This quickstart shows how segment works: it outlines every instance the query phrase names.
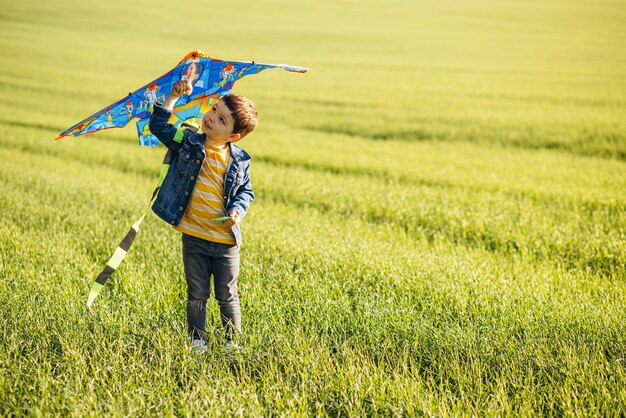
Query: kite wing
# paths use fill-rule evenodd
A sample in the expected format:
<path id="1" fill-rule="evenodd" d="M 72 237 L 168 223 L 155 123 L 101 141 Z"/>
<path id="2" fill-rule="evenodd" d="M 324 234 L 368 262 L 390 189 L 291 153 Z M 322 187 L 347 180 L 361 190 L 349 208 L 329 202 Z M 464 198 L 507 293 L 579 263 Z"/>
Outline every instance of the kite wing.
<path id="1" fill-rule="evenodd" d="M 125 127 L 133 118 L 138 118 L 137 127 L 140 145 L 155 146 L 160 142 L 149 131 L 148 123 L 155 102 L 163 102 L 177 80 L 189 80 L 193 87 L 191 94 L 180 97 L 174 107 L 171 123 L 178 125 L 189 119 L 199 117 L 207 111 L 223 96 L 229 93 L 235 81 L 247 75 L 254 74 L 269 68 L 280 68 L 292 72 L 304 73 L 308 70 L 303 67 L 296 67 L 283 64 L 265 64 L 249 62 L 224 61 L 210 57 L 199 51 L 193 51 L 188 54 L 170 71 L 116 102 L 104 108 L 62 132 L 56 139 L 60 139 L 66 136 L 76 136 L 88 134 L 104 129 Z"/>

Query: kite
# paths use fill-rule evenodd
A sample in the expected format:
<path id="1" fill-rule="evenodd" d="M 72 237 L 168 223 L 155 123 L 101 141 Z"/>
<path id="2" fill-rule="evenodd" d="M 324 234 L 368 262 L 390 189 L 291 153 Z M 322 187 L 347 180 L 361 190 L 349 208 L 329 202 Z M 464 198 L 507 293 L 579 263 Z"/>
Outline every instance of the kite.
<path id="1" fill-rule="evenodd" d="M 174 125 L 195 128 L 192 120 L 200 117 L 219 101 L 221 97 L 229 94 L 235 81 L 247 75 L 255 74 L 270 68 L 281 68 L 287 71 L 301 73 L 308 72 L 307 68 L 280 64 L 267 64 L 248 62 L 225 61 L 209 57 L 200 51 L 191 51 L 175 67 L 162 76 L 148 83 L 134 92 L 77 123 L 58 135 L 57 140 L 67 136 L 77 136 L 89 134 L 105 129 L 125 127 L 131 120 L 137 118 L 136 126 L 140 146 L 157 146 L 160 142 L 149 130 L 149 121 L 154 105 L 165 100 L 177 80 L 186 80 L 192 85 L 191 94 L 180 96 L 174 106 L 171 118 L 169 122 Z M 106 282 L 123 260 L 131 246 L 143 220 L 156 198 L 174 155 L 168 150 L 161 167 L 158 181 L 148 206 L 141 216 L 132 226 L 93 284 L 89 294 L 87 304 L 89 309 Z M 213 220 L 223 222 L 229 217 L 221 217 Z"/>
<path id="2" fill-rule="evenodd" d="M 149 132 L 148 123 L 154 104 L 163 101 L 171 90 L 177 80 L 188 80 L 193 88 L 191 93 L 180 97 L 174 107 L 171 123 L 178 126 L 190 119 L 200 117 L 225 95 L 229 94 L 234 82 L 242 77 L 272 68 L 281 68 L 287 71 L 301 73 L 307 72 L 307 68 L 292 66 L 285 64 L 266 64 L 251 62 L 224 61 L 210 57 L 199 51 L 192 51 L 185 56 L 173 69 L 123 98 L 77 123 L 61 133 L 55 139 L 60 139 L 66 136 L 75 136 L 84 135 L 111 128 L 122 128 L 135 118 L 139 119 L 136 123 L 140 146 L 155 146 L 159 144 L 158 139 Z"/>

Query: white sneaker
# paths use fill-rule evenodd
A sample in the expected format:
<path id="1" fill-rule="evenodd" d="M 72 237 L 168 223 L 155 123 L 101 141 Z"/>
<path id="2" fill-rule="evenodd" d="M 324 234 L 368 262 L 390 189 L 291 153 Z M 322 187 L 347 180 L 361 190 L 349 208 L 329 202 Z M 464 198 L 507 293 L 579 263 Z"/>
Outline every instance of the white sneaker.
<path id="1" fill-rule="evenodd" d="M 207 344 L 205 341 L 196 339 L 192 341 L 191 348 L 192 353 L 201 354 L 203 354 L 207 349 Z"/>
<path id="2" fill-rule="evenodd" d="M 241 351 L 241 347 L 231 340 L 229 340 L 225 345 L 225 351 L 226 355 L 231 355 L 242 352 Z"/>

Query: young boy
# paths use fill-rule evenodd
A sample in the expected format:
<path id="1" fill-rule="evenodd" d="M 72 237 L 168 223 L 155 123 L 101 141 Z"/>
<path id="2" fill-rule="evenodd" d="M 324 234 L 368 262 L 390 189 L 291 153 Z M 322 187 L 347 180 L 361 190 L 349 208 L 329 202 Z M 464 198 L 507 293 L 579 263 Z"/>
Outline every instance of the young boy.
<path id="1" fill-rule="evenodd" d="M 241 330 L 241 316 L 237 282 L 240 261 L 239 250 L 242 240 L 239 224 L 244 217 L 254 196 L 250 181 L 250 156 L 234 144 L 253 130 L 257 124 L 257 114 L 254 104 L 245 97 L 234 94 L 224 96 L 202 119 L 202 133 L 176 127 L 168 123 L 174 104 L 180 96 L 191 92 L 191 86 L 185 81 L 177 81 L 171 93 L 161 105 L 156 104 L 149 123 L 150 130 L 170 151 L 173 155 L 168 173 L 163 182 L 158 196 L 152 208 L 157 215 L 182 233 L 182 247 L 184 268 L 187 284 L 187 312 L 188 332 L 194 351 L 206 351 L 204 338 L 206 317 L 206 304 L 211 292 L 210 277 L 213 276 L 214 288 L 227 338 L 226 352 L 236 348 L 233 338 Z M 225 216 L 229 218 L 225 221 L 214 220 Z"/>

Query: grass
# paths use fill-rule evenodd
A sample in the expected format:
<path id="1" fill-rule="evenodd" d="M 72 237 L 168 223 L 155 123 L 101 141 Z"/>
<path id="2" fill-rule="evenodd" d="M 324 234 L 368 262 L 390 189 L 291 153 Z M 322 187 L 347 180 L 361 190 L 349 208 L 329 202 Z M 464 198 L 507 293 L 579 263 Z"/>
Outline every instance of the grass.
<path id="1" fill-rule="evenodd" d="M 626 15 L 620 2 L 457 2 L 320 2 L 305 4 L 274 0 L 270 5 L 250 2 L 229 10 L 227 4 L 190 3 L 183 10 L 163 1 L 96 4 L 73 1 L 56 4 L 41 1 L 4 3 L 0 19 L 0 166 L 0 415 L 67 416 L 104 415 L 281 415 L 380 416 L 401 415 L 518 415 L 623 416 L 626 412 L 626 164 Z M 192 356 L 185 342 L 185 290 L 179 236 L 154 216 L 146 218 L 133 249 L 89 312 L 85 304 L 89 287 L 121 238 L 146 205 L 165 149 L 138 148 L 133 127 L 53 142 L 60 131 L 168 69 L 193 48 L 224 59 L 283 62 L 312 68 L 306 76 L 270 71 L 239 81 L 234 89 L 256 101 L 262 119 L 257 131 L 241 145 L 253 155 L 252 178 L 257 198 L 243 224 L 242 270 L 240 278 L 245 350 L 233 363 L 223 357 L 222 331 L 215 302 L 208 313 L 209 351 L 205 357 Z"/>

